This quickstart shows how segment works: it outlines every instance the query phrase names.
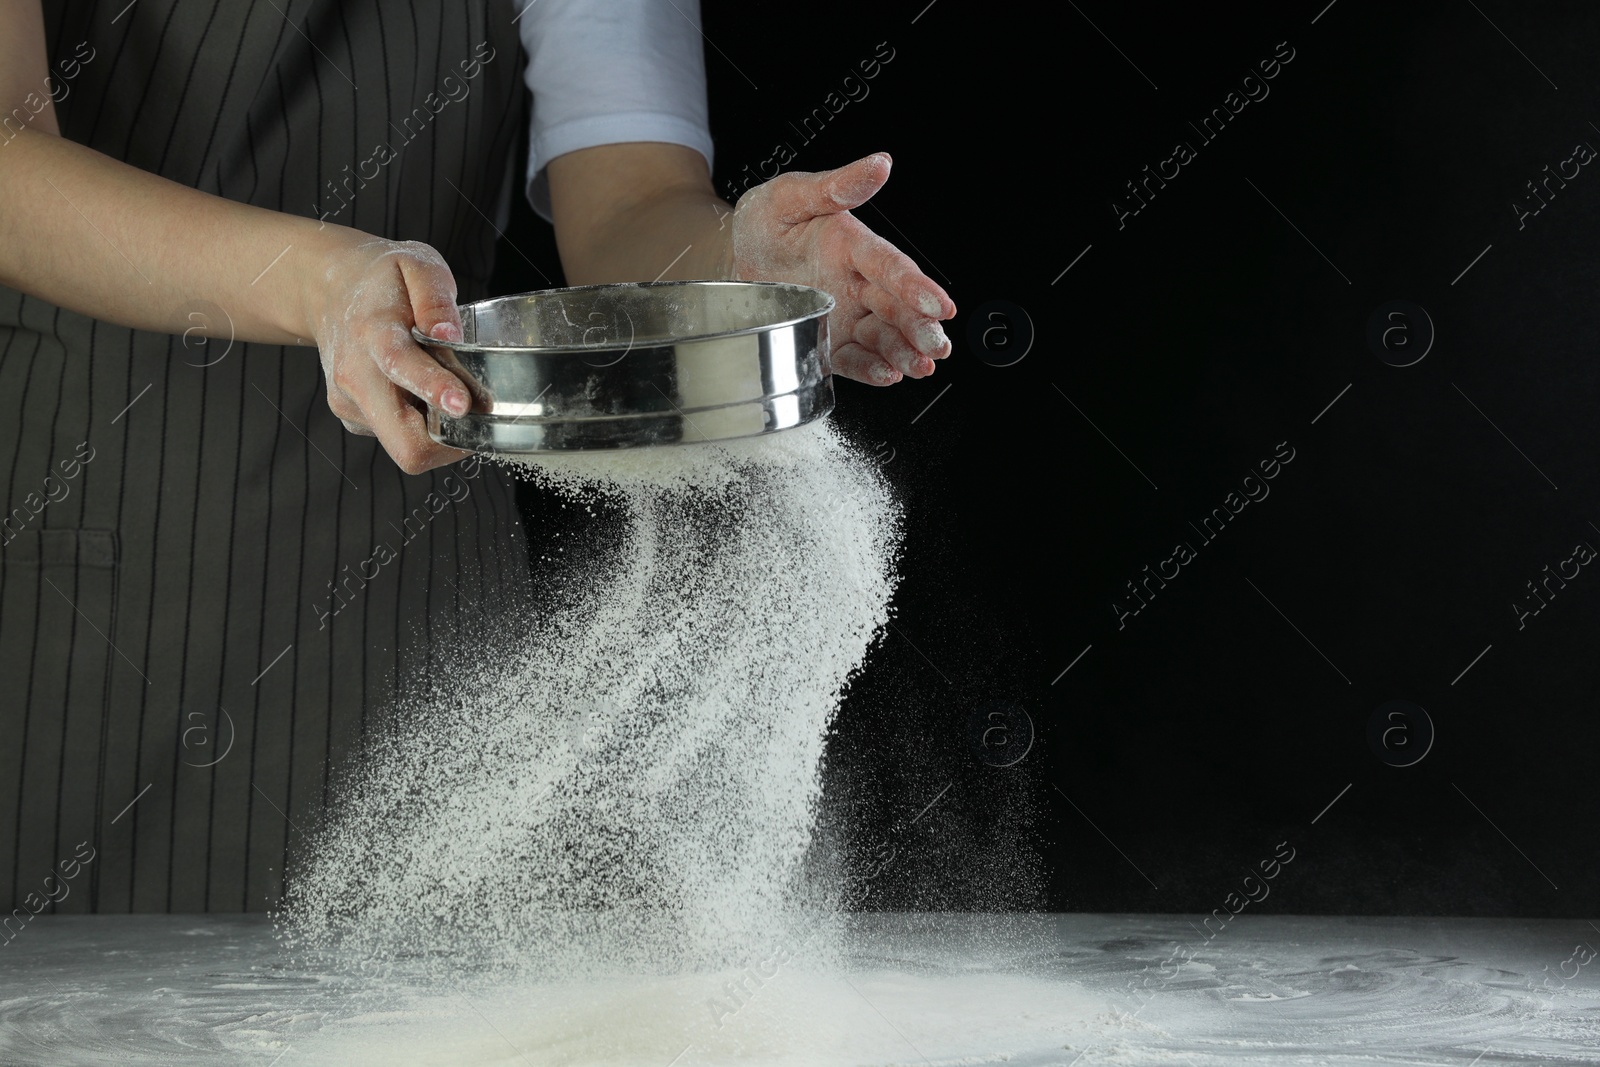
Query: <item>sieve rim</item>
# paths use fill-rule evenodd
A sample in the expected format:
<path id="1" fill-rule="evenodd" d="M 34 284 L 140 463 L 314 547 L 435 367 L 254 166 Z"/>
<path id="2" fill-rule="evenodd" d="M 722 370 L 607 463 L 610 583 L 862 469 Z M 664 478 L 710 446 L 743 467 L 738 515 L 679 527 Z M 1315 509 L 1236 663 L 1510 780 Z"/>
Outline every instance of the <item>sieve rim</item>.
<path id="1" fill-rule="evenodd" d="M 552 288 L 493 297 L 458 305 L 458 312 L 465 318 L 467 312 L 489 305 L 512 300 L 625 288 L 652 289 L 768 288 L 788 291 L 802 298 L 821 298 L 814 309 L 802 314 L 727 330 L 661 337 L 634 347 L 645 348 L 668 347 L 687 343 L 764 333 L 793 326 L 829 315 L 837 306 L 837 300 L 824 290 L 798 283 L 731 279 L 706 279 L 608 283 Z M 410 334 L 418 344 L 461 352 L 523 353 L 549 355 L 592 355 L 595 351 L 615 350 L 616 342 L 608 340 L 585 344 L 533 345 L 486 344 L 477 342 L 443 340 L 425 335 L 413 324 Z"/>

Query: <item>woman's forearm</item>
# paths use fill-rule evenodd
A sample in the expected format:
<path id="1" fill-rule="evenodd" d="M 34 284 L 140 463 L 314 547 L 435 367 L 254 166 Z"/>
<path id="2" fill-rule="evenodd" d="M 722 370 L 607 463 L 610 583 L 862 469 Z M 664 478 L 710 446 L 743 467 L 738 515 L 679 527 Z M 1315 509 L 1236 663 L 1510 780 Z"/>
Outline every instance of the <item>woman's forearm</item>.
<path id="1" fill-rule="evenodd" d="M 605 282 L 695 279 L 727 279 L 733 276 L 730 206 L 708 189 L 674 188 L 634 204 L 588 234 L 581 253 L 562 251 L 568 285 L 581 285 Z"/>
<path id="2" fill-rule="evenodd" d="M 208 322 L 207 333 L 229 331 L 240 341 L 309 345 L 315 329 L 316 276 L 335 252 L 371 239 L 357 231 L 230 201 L 174 183 L 42 130 L 26 129 L 0 146 L 0 283 L 109 323 L 176 334 L 197 327 L 191 312 L 204 301 L 224 309 L 229 323 Z"/>
<path id="3" fill-rule="evenodd" d="M 403 471 L 418 473 L 460 459 L 463 453 L 432 442 L 417 400 L 457 415 L 465 412 L 471 400 L 462 383 L 412 340 L 413 324 L 439 337 L 461 338 L 454 278 L 435 249 L 212 196 L 139 170 L 48 132 L 28 128 L 0 147 L 0 283 L 110 323 L 176 334 L 193 330 L 247 342 L 315 345 L 320 351 L 330 410 L 353 432 L 376 435 Z"/>
<path id="4" fill-rule="evenodd" d="M 556 157 L 547 164 L 556 239 L 568 285 L 637 281 L 733 278 L 731 207 L 715 195 L 705 157 L 691 147 L 661 142 L 629 142 L 579 149 Z"/>

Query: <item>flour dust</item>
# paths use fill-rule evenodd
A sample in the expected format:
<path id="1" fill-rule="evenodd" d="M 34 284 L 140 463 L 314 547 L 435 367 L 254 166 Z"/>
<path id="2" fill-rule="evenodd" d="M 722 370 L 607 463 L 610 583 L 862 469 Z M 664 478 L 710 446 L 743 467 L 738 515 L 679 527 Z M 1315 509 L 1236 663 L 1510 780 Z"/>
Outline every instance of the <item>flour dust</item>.
<path id="1" fill-rule="evenodd" d="M 517 464 L 528 477 L 571 499 L 617 510 L 623 525 L 614 543 L 568 567 L 569 586 L 474 659 L 412 698 L 390 730 L 368 750 L 291 881 L 278 917 L 288 943 L 302 951 L 352 953 L 377 964 L 430 959 L 559 974 L 736 967 L 782 954 L 823 959 L 839 928 L 840 878 L 811 852 L 825 741 L 842 693 L 888 619 L 899 539 L 899 510 L 875 466 L 824 423 L 739 442 L 556 457 Z"/>

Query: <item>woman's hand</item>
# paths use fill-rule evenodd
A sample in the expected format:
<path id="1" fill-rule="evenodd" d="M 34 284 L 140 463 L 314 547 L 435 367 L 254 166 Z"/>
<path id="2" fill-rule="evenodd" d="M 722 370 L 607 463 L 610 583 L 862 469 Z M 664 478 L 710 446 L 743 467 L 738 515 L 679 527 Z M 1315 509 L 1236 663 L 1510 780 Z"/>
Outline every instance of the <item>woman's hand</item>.
<path id="1" fill-rule="evenodd" d="M 456 416 L 466 413 L 471 403 L 467 387 L 414 341 L 410 331 L 413 324 L 439 340 L 459 340 L 462 335 L 453 276 L 439 253 L 424 243 L 391 241 L 353 232 L 351 240 L 334 254 L 321 278 L 313 279 L 314 292 L 308 295 L 315 335 L 325 374 L 329 407 L 351 432 L 375 437 L 405 472 L 415 475 L 459 460 L 470 454 L 437 444 L 428 436 L 424 403 Z"/>
<path id="2" fill-rule="evenodd" d="M 733 277 L 743 280 L 790 281 L 825 290 L 836 299 L 829 321 L 833 370 L 844 376 L 874 385 L 890 385 L 907 375 L 918 379 L 933 373 L 936 359 L 947 357 L 952 348 L 938 321 L 955 316 L 953 300 L 905 255 L 854 217 L 849 210 L 866 202 L 886 182 L 892 161 L 880 152 L 830 172 L 787 172 L 744 193 L 732 214 Z"/>

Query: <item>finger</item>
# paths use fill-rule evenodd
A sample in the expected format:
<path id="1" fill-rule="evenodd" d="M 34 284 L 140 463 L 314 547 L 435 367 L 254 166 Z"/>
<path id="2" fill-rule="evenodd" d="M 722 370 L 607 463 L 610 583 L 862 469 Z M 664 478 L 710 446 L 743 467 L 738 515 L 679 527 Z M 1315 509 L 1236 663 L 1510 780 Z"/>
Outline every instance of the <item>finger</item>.
<path id="1" fill-rule="evenodd" d="M 887 181 L 893 162 L 888 153 L 879 152 L 827 173 L 828 194 L 838 210 L 849 210 L 860 206 L 873 196 Z"/>
<path id="2" fill-rule="evenodd" d="M 369 427 L 358 421 L 350 419 L 341 418 L 340 420 L 346 431 L 356 435 L 376 437 L 376 433 Z"/>
<path id="3" fill-rule="evenodd" d="M 376 346 L 371 355 L 383 376 L 421 399 L 427 404 L 458 417 L 470 411 L 472 400 L 461 380 L 447 370 L 429 353 L 418 345 L 404 327 L 397 324 L 377 334 Z"/>
<path id="4" fill-rule="evenodd" d="M 875 314 L 866 316 L 857 324 L 852 338 L 865 349 L 878 355 L 881 360 L 907 377 L 922 378 L 933 373 L 935 366 L 932 357 L 912 347 L 898 327 Z"/>
<path id="5" fill-rule="evenodd" d="M 926 276 L 912 259 L 881 236 L 866 229 L 860 238 L 853 242 L 850 249 L 851 266 L 873 285 L 896 297 L 925 316 L 932 318 L 948 318 L 954 316 L 955 306 L 943 289 Z"/>
<path id="6" fill-rule="evenodd" d="M 833 373 L 871 385 L 882 386 L 892 385 L 901 380 L 902 374 L 876 354 L 855 341 L 851 341 L 833 350 L 830 356 Z"/>
<path id="7" fill-rule="evenodd" d="M 874 316 L 891 324 L 902 334 L 905 340 L 920 353 L 932 359 L 943 359 L 951 353 L 951 342 L 937 320 L 915 311 L 877 286 L 868 285 L 862 289 L 859 300 Z"/>
<path id="8" fill-rule="evenodd" d="M 481 383 L 464 367 L 455 351 L 445 347 L 434 349 L 427 349 L 428 353 L 433 359 L 467 386 L 475 406 L 483 408 L 491 408 L 495 402 L 489 390 Z"/>
<path id="9" fill-rule="evenodd" d="M 462 326 L 456 303 L 457 289 L 452 273 L 437 252 L 427 245 L 412 243 L 407 246 L 409 254 L 400 254 L 397 260 L 411 305 L 415 324 L 425 335 L 439 340 L 458 341 L 462 339 Z"/>
<path id="10" fill-rule="evenodd" d="M 398 466 L 408 474 L 418 474 L 466 458 L 471 453 L 438 444 L 428 435 L 425 417 L 411 396 L 391 382 L 380 382 L 372 393 L 362 398 L 362 405 L 373 434 Z"/>
<path id="11" fill-rule="evenodd" d="M 357 357 L 337 362 L 329 392 L 329 408 L 343 421 L 365 427 L 375 436 L 402 470 L 414 474 L 463 458 L 467 453 L 439 445 L 428 435 L 424 413 L 419 399 L 382 374 L 374 362 Z"/>
<path id="12" fill-rule="evenodd" d="M 891 167 L 890 157 L 885 153 L 876 153 L 835 170 L 806 174 L 794 173 L 774 180 L 772 187 L 775 193 L 781 190 L 784 198 L 775 205 L 777 218 L 786 225 L 794 225 L 818 216 L 833 214 L 860 206 L 879 190 L 886 181 Z"/>

